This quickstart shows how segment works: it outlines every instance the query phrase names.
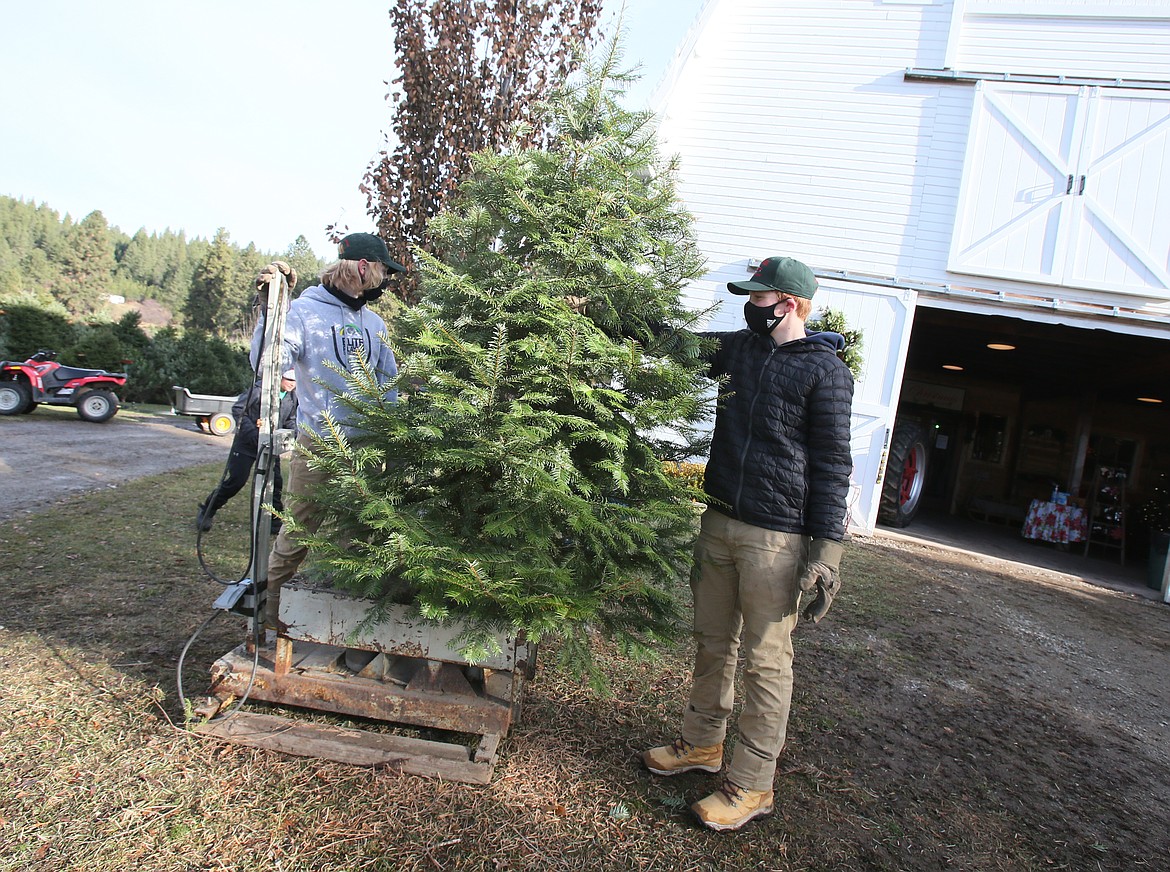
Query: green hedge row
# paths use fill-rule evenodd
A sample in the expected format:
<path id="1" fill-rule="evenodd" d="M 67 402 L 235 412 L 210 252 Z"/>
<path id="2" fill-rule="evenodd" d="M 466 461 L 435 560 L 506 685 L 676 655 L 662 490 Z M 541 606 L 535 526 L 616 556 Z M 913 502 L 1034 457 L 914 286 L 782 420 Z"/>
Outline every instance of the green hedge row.
<path id="1" fill-rule="evenodd" d="M 0 360 L 24 360 L 40 349 L 56 351 L 58 361 L 66 365 L 127 373 L 129 378 L 119 397 L 125 402 L 171 403 L 172 385 L 187 386 L 192 392 L 234 396 L 250 384 L 252 377 L 246 349 L 201 332 L 165 328 L 151 336 L 141 329 L 139 313 L 128 312 L 119 322 L 72 322 L 62 313 L 29 304 L 0 304 Z"/>

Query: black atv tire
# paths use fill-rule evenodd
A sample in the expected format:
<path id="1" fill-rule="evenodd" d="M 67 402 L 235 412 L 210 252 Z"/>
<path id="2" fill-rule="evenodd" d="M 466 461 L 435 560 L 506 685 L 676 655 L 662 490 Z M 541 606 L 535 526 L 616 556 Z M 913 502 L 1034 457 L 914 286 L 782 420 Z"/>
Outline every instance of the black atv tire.
<path id="1" fill-rule="evenodd" d="M 889 451 L 879 507 L 878 521 L 889 526 L 900 528 L 908 526 L 918 511 L 926 477 L 928 452 L 926 440 L 927 430 L 920 421 L 907 420 L 896 423 Z"/>
<path id="2" fill-rule="evenodd" d="M 31 393 L 29 387 L 21 381 L 13 380 L 0 381 L 0 415 L 19 415 L 28 411 L 31 404 Z"/>
<path id="3" fill-rule="evenodd" d="M 78 415 L 84 420 L 96 423 L 105 422 L 115 415 L 119 407 L 118 399 L 113 392 L 103 389 L 94 389 L 83 394 L 79 399 L 76 406 Z"/>
<path id="4" fill-rule="evenodd" d="M 36 402 L 30 402 L 27 407 L 23 410 L 23 414 L 27 414 L 33 412 L 40 404 Z"/>

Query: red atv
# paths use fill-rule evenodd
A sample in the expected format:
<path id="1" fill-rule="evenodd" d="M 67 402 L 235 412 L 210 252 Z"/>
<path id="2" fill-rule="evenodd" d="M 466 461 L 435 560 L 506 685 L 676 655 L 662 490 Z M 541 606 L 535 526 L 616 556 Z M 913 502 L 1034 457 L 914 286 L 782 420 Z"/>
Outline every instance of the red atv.
<path id="1" fill-rule="evenodd" d="M 67 367 L 55 361 L 56 352 L 41 350 L 22 363 L 5 361 L 0 363 L 0 415 L 17 415 L 31 412 L 39 403 L 75 406 L 80 417 L 90 422 L 104 422 L 113 417 L 119 408 L 119 400 L 113 389 L 126 385 L 127 376 L 123 373 L 112 373 L 101 370 Z"/>

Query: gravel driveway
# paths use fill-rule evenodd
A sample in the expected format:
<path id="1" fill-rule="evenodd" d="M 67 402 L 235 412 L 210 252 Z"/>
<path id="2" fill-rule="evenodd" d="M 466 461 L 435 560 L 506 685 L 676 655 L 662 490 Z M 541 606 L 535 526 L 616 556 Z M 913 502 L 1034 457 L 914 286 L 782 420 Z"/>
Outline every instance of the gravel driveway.
<path id="1" fill-rule="evenodd" d="M 201 433 L 194 418 L 173 415 L 152 408 L 144 411 L 123 409 L 111 420 L 99 425 L 81 420 L 72 408 L 43 406 L 28 415 L 0 416 L 0 519 L 43 511 L 64 497 L 187 466 L 225 460 L 232 440 Z"/>

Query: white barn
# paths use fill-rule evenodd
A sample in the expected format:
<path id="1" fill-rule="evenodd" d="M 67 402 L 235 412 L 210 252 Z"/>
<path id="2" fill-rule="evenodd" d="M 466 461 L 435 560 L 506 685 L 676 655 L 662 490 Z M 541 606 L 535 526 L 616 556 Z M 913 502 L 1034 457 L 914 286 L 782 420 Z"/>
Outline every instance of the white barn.
<path id="1" fill-rule="evenodd" d="M 851 325 L 864 331 L 865 372 L 857 387 L 853 434 L 855 468 L 849 522 L 858 531 L 874 529 L 896 410 L 929 423 L 927 472 L 913 500 L 950 514 L 974 511 L 1011 517 L 1055 489 L 1090 499 L 1099 466 L 1127 471 L 1128 506 L 1148 495 L 1170 460 L 1170 0 L 707 0 L 651 102 L 660 119 L 663 148 L 681 158 L 680 192 L 693 214 L 711 273 L 688 289 L 697 308 L 724 301 L 714 327 L 741 327 L 740 306 L 723 287 L 770 254 L 791 254 L 812 266 L 822 281 L 816 303 L 844 311 Z"/>

